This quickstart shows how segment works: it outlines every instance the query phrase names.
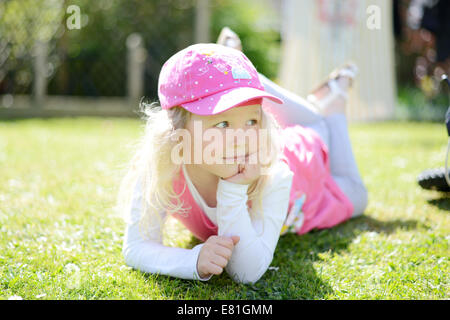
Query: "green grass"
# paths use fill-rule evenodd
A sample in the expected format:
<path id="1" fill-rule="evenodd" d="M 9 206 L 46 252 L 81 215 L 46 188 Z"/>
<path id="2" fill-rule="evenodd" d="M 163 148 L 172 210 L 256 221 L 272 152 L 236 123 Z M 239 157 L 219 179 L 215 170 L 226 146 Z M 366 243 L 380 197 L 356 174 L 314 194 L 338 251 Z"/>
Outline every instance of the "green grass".
<path id="1" fill-rule="evenodd" d="M 290 234 L 280 238 L 272 266 L 256 284 L 248 285 L 234 283 L 226 273 L 213 277 L 209 282 L 190 281 L 142 273 L 125 266 L 121 252 L 124 223 L 113 211 L 120 175 L 120 167 L 130 156 L 127 145 L 140 135 L 142 127 L 138 120 L 118 119 L 69 118 L 65 119 L 0 121 L 0 299 L 7 299 L 15 295 L 27 299 L 449 299 L 449 280 L 450 200 L 447 195 L 421 189 L 414 179 L 424 169 L 443 165 L 447 138 L 444 125 L 439 123 L 395 122 L 351 125 L 350 132 L 360 170 L 369 190 L 369 205 L 364 216 L 351 220 L 331 229 L 311 232 L 302 236 Z M 179 236 L 172 243 L 188 248 L 197 243 L 186 230 L 174 222 L 172 233 Z"/>
<path id="2" fill-rule="evenodd" d="M 448 92 L 443 83 L 440 85 L 441 91 L 434 97 L 427 97 L 422 90 L 416 87 L 406 86 L 398 86 L 398 102 L 394 111 L 395 119 L 404 120 L 442 122 L 445 118 L 445 114 L 449 105 L 449 97 Z"/>

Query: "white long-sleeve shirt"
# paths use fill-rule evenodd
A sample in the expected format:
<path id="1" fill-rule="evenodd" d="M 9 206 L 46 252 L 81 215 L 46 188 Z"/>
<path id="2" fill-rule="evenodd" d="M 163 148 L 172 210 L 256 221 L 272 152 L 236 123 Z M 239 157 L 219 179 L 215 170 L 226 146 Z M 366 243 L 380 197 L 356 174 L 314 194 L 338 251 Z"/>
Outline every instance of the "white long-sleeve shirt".
<path id="1" fill-rule="evenodd" d="M 256 282 L 265 272 L 271 263 L 273 256 L 288 209 L 290 189 L 292 184 L 293 174 L 285 162 L 279 161 L 272 172 L 272 181 L 263 191 L 263 215 L 261 219 L 251 220 L 247 207 L 247 192 L 249 185 L 238 184 L 219 179 L 217 191 L 217 208 L 208 207 L 190 179 L 184 166 L 182 166 L 187 186 L 197 204 L 203 209 L 208 218 L 218 226 L 218 236 L 225 236 L 239 235 L 240 240 L 233 250 L 232 256 L 225 269 L 230 276 L 236 281 L 245 283 Z M 149 240 L 143 239 L 139 232 L 138 227 L 140 216 L 142 191 L 138 182 L 135 189 L 132 206 L 126 228 L 123 246 L 123 252 L 126 264 L 143 272 L 163 274 L 180 278 L 206 281 L 212 277 L 201 279 L 197 270 L 197 260 L 203 243 L 198 245 L 191 249 L 186 249 L 164 246 L 162 242 L 160 220 L 155 217 L 151 223 L 150 232 L 156 240 Z M 166 213 L 161 213 L 162 218 Z"/>

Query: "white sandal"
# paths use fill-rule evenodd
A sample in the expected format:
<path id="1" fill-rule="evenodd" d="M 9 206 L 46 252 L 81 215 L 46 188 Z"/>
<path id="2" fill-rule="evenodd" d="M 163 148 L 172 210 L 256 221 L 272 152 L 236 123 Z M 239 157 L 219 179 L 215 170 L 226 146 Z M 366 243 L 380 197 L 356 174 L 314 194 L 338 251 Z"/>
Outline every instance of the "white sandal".
<path id="1" fill-rule="evenodd" d="M 242 44 L 240 39 L 238 35 L 228 27 L 223 27 L 219 35 L 217 42 L 217 44 L 219 44 L 236 49 L 240 51 L 242 51 Z"/>
<path id="2" fill-rule="evenodd" d="M 319 113 L 322 113 L 326 109 L 330 102 L 338 97 L 342 97 L 344 100 L 348 100 L 348 96 L 347 92 L 342 90 L 337 81 L 340 77 L 349 77 L 350 81 L 349 87 L 351 87 L 353 81 L 357 74 L 358 70 L 355 64 L 351 63 L 348 63 L 341 67 L 335 70 L 329 75 L 328 80 L 323 84 L 313 91 L 314 92 L 326 84 L 330 88 L 329 92 L 324 98 L 319 99 L 313 94 L 309 94 L 306 99 L 313 104 L 317 108 Z"/>

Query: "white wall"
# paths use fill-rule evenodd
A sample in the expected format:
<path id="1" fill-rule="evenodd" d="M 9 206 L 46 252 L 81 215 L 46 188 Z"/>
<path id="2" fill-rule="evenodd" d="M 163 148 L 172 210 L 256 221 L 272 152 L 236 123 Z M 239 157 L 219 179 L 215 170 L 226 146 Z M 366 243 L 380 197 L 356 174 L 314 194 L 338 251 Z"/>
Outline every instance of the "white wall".
<path id="1" fill-rule="evenodd" d="M 279 83 L 283 86 L 304 97 L 311 90 L 324 80 L 327 75 L 335 68 L 350 60 L 357 64 L 360 72 L 351 93 L 348 109 L 348 117 L 350 121 L 364 121 L 390 119 L 393 115 L 395 104 L 396 88 L 395 84 L 394 55 L 392 28 L 392 0 L 284 0 L 282 8 L 282 47 Z M 367 26 L 368 19 L 374 18 L 373 12 L 366 12 L 370 5 L 380 12 L 380 29 L 372 29 Z"/>

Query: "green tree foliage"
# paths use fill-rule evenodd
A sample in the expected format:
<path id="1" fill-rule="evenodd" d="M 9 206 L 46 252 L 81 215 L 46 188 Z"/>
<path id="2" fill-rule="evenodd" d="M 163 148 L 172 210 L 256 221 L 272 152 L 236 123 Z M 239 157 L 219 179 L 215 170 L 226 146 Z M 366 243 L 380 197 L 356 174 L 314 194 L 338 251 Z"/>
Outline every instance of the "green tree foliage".
<path id="1" fill-rule="evenodd" d="M 48 42 L 50 46 L 54 45 L 55 39 L 62 34 L 63 8 L 63 2 L 58 0 L 0 0 L 0 93 L 3 91 L 13 91 L 16 93 L 29 93 L 30 88 L 32 81 L 32 60 L 36 41 Z"/>
<path id="2" fill-rule="evenodd" d="M 270 78 L 275 78 L 278 74 L 280 46 L 280 34 L 277 30 L 276 26 L 278 17 L 276 13 L 262 1 L 215 0 L 213 7 L 211 26 L 213 38 L 214 42 L 220 33 L 221 29 L 225 26 L 229 27 L 238 34 L 242 42 L 243 47 L 243 51 L 253 63 L 259 72 Z"/>
<path id="3" fill-rule="evenodd" d="M 0 74 L 0 93 L 31 93 L 32 76 L 33 47 L 37 40 L 49 42 L 48 71 L 49 82 L 48 89 L 49 94 L 89 96 L 126 96 L 126 63 L 127 59 L 126 40 L 129 35 L 136 32 L 141 34 L 148 54 L 145 69 L 145 95 L 152 99 L 157 99 L 157 82 L 161 66 L 168 58 L 178 51 L 193 43 L 194 39 L 195 11 L 195 0 L 69 0 L 0 0 L 0 49 L 4 48 L 2 57 L 7 56 L 0 64 L 3 74 Z M 244 51 L 260 72 L 270 77 L 276 76 L 278 65 L 279 34 L 268 27 L 268 20 L 263 18 L 269 16 L 268 10 L 257 1 L 211 0 L 211 41 L 215 42 L 223 26 L 229 26 L 238 33 L 244 43 Z M 67 29 L 66 22 L 73 13 L 65 11 L 69 5 L 76 5 L 80 8 L 81 18 L 81 29 Z"/>

